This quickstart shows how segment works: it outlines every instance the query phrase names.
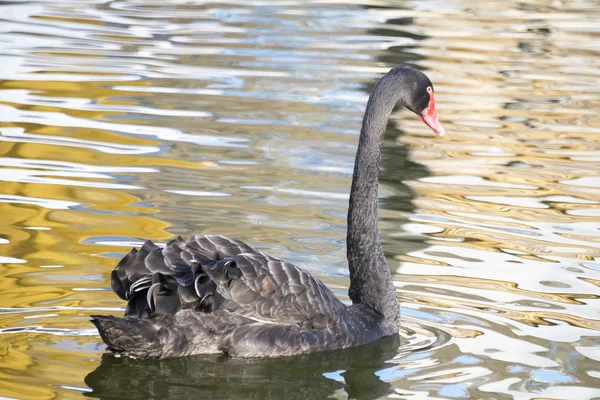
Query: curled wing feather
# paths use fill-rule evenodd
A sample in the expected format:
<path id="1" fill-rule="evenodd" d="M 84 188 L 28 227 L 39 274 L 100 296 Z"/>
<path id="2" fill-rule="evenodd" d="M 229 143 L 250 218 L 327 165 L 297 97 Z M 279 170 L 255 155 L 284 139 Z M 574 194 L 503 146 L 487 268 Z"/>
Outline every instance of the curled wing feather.
<path id="1" fill-rule="evenodd" d="M 335 325 L 339 315 L 346 308 L 323 283 L 305 271 L 287 262 L 271 257 L 240 241 L 222 236 L 192 235 L 186 240 L 177 237 L 162 248 L 147 241 L 139 251 L 132 250 L 116 267 L 111 280 L 113 289 L 120 297 L 129 300 L 127 315 L 149 316 L 174 313 L 181 308 L 193 308 L 201 312 L 216 312 L 226 310 L 247 318 L 263 322 L 297 326 L 309 329 Z"/>

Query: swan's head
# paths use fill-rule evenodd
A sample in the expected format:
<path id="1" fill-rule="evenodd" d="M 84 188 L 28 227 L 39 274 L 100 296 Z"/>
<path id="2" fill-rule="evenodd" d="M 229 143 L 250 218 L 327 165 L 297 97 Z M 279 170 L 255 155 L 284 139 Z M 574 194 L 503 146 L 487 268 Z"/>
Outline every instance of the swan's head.
<path id="1" fill-rule="evenodd" d="M 406 74 L 408 79 L 412 84 L 407 85 L 406 92 L 402 97 L 405 106 L 419 116 L 425 124 L 433 130 L 435 134 L 441 137 L 445 136 L 445 131 L 438 118 L 436 112 L 435 107 L 434 90 L 433 85 L 427 76 L 423 73 L 409 67 L 400 67 L 401 72 Z"/>

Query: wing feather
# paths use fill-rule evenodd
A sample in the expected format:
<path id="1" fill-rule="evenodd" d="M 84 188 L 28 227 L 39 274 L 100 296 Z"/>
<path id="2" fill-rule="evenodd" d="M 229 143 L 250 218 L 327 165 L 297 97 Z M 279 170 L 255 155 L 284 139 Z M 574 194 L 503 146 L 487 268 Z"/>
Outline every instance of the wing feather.
<path id="1" fill-rule="evenodd" d="M 143 317 L 173 313 L 182 308 L 193 308 L 200 312 L 214 312 L 224 309 L 250 319 L 286 325 L 295 325 L 305 328 L 312 328 L 335 324 L 340 315 L 346 308 L 323 283 L 305 271 L 292 264 L 264 254 L 241 241 L 221 236 L 209 236 L 196 234 L 185 240 L 179 237 L 168 242 L 163 249 L 148 241 L 138 250 L 134 249 L 122 259 L 111 276 L 111 287 L 120 297 L 129 301 L 128 314 Z"/>

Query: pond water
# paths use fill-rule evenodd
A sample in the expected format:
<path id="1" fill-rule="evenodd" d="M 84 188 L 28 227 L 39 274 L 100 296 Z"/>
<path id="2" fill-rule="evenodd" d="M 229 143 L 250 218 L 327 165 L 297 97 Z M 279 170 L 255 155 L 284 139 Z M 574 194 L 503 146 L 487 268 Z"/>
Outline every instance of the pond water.
<path id="1" fill-rule="evenodd" d="M 352 398 L 581 399 L 600 398 L 600 4 L 591 0 L 449 1 L 295 1 L 109 0 L 18 2 L 0 4 L 0 302 L 0 397 L 21 399 L 124 398 Z M 138 361 L 102 356 L 104 346 L 88 319 L 93 313 L 119 314 L 125 305 L 110 290 L 109 274 L 119 257 L 146 238 L 163 243 L 173 236 L 197 232 L 229 235 L 311 271 L 347 302 L 348 273 L 345 258 L 345 215 L 358 133 L 368 93 L 379 77 L 393 66 L 405 64 L 425 70 L 435 84 L 437 109 L 448 136 L 439 139 L 410 112 L 395 112 L 386 133 L 380 190 L 380 224 L 384 246 L 402 304 L 401 346 L 390 339 L 342 352 L 276 360 L 230 360 L 219 357 L 196 357 L 163 361 Z"/>

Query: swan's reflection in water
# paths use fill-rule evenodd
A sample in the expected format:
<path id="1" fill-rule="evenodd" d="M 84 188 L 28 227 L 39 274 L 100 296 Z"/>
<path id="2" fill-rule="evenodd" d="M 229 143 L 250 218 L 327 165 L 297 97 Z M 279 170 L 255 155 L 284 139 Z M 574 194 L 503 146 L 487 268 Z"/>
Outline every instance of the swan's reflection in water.
<path id="1" fill-rule="evenodd" d="M 396 355 L 400 343 L 399 336 L 384 338 L 373 343 L 346 350 L 275 359 L 237 359 L 220 356 L 199 356 L 162 360 L 136 360 L 103 354 L 101 365 L 86 377 L 85 382 L 93 390 L 87 396 L 105 399 L 186 399 L 190 398 L 223 399 L 249 398 L 256 399 L 323 399 L 341 392 L 353 399 L 375 399 L 388 395 L 392 390 L 389 384 L 381 380 L 376 373 L 389 366 L 388 362 Z"/>

